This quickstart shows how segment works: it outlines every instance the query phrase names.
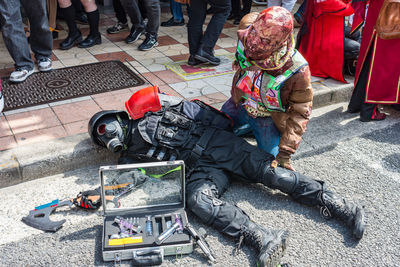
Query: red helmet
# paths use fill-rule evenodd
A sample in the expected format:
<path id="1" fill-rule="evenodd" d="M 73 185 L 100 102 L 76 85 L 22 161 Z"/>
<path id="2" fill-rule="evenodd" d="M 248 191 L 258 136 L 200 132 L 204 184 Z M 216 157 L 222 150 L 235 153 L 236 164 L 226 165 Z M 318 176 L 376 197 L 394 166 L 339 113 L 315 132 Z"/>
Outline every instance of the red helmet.
<path id="1" fill-rule="evenodd" d="M 136 92 L 131 96 L 129 100 L 125 102 L 125 106 L 127 111 L 131 117 L 131 118 L 135 120 L 143 117 L 145 113 L 150 111 L 155 112 L 160 110 L 161 106 L 160 101 L 158 95 L 158 86 L 152 86 L 140 90 Z"/>

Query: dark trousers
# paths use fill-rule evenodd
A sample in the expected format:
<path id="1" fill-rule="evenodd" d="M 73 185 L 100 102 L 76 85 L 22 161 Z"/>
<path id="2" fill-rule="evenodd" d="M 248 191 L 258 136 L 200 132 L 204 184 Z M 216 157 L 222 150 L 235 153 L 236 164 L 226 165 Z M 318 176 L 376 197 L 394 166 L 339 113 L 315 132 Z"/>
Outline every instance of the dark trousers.
<path id="1" fill-rule="evenodd" d="M 352 113 L 360 112 L 360 117 L 363 118 L 368 119 L 372 118 L 373 113 L 377 105 L 375 104 L 365 103 L 366 89 L 367 87 L 369 68 L 370 70 L 371 54 L 372 49 L 370 49 L 367 56 L 363 67 L 359 75 L 358 81 L 355 87 L 351 98 L 348 107 L 348 111 Z"/>
<path id="2" fill-rule="evenodd" d="M 232 14 L 233 14 L 235 18 L 240 18 L 249 13 L 250 13 L 251 8 L 252 4 L 252 0 L 242 0 L 243 4 L 243 10 L 241 7 L 241 1 L 239 0 L 231 0 L 232 8 Z"/>
<path id="3" fill-rule="evenodd" d="M 113 7 L 115 14 L 115 15 L 119 22 L 120 22 L 126 25 L 127 21 L 126 13 L 121 3 L 121 0 L 113 0 Z"/>
<path id="4" fill-rule="evenodd" d="M 31 70 L 34 66 L 31 56 L 29 46 L 24 29 L 20 10 L 22 5 L 30 22 L 30 45 L 36 59 L 39 60 L 42 58 L 50 58 L 51 54 L 53 41 L 52 34 L 49 28 L 46 6 L 46 0 L 40 0 L 36 1 L 28 0 L 5 0 L 0 2 L 0 23 L 3 36 L 4 42 L 9 52 L 15 63 L 15 68 L 18 68 Z"/>
<path id="5" fill-rule="evenodd" d="M 211 139 L 199 160 L 196 166 L 188 175 L 186 188 L 187 200 L 187 207 L 205 223 L 214 227 L 218 230 L 233 237 L 238 237 L 242 229 L 250 220 L 249 216 L 242 211 L 239 207 L 219 199 L 228 187 L 232 178 L 238 178 L 250 183 L 263 183 L 274 189 L 278 189 L 289 195 L 295 200 L 301 203 L 312 206 L 321 205 L 320 195 L 324 189 L 323 182 L 318 181 L 297 173 L 281 168 L 273 175 L 266 173 L 273 158 L 273 156 L 249 144 L 245 140 L 225 131 L 217 131 Z M 291 184 L 291 179 L 287 179 L 286 182 L 281 182 L 285 179 L 276 179 L 287 175 L 295 178 Z"/>
<path id="6" fill-rule="evenodd" d="M 201 45 L 205 51 L 211 54 L 217 41 L 226 21 L 231 9 L 231 0 L 191 0 L 189 9 L 190 11 L 189 21 L 187 26 L 188 28 L 188 34 L 189 50 L 191 55 L 195 55 Z M 202 28 L 206 17 L 207 3 L 210 4 L 214 13 L 210 22 L 204 34 Z"/>
<path id="7" fill-rule="evenodd" d="M 161 13 L 159 0 L 147 0 L 143 1 L 146 11 L 148 22 L 145 27 L 139 5 L 138 0 L 121 0 L 122 5 L 130 18 L 134 28 L 137 29 L 142 29 L 146 28 L 146 32 L 153 35 L 157 36 L 158 30 L 160 23 L 160 15 Z"/>

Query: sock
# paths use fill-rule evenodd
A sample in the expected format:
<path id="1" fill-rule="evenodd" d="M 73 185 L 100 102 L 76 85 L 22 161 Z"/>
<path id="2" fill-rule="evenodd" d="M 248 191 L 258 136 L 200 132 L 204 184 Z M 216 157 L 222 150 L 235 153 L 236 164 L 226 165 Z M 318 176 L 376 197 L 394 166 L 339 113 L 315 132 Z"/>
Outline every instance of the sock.
<path id="1" fill-rule="evenodd" d="M 72 4 L 69 7 L 61 9 L 63 13 L 68 27 L 69 33 L 68 35 L 71 36 L 75 35 L 78 30 L 77 26 L 75 22 L 75 10 Z"/>
<path id="2" fill-rule="evenodd" d="M 87 15 L 90 28 L 90 33 L 89 35 L 93 37 L 97 36 L 100 34 L 99 31 L 99 12 L 97 8 L 95 11 L 85 13 L 87 14 Z"/>

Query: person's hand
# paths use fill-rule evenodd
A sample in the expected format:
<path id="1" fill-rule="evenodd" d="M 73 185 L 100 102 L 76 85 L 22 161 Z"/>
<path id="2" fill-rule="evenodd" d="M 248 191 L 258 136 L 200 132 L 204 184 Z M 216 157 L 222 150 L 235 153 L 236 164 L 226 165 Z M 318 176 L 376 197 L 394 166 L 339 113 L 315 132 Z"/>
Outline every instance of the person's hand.
<path id="1" fill-rule="evenodd" d="M 290 170 L 292 171 L 296 171 L 295 170 L 292 166 L 290 160 L 290 155 L 283 153 L 279 152 L 275 160 L 273 160 L 270 166 L 273 168 L 275 168 L 279 166 Z"/>

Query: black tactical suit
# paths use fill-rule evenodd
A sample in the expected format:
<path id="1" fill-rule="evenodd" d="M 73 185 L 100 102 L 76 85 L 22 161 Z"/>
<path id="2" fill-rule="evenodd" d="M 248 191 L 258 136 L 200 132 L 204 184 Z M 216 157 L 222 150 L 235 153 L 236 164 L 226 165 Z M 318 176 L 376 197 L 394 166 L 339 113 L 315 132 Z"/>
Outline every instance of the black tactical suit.
<path id="1" fill-rule="evenodd" d="M 242 233 L 243 229 L 250 221 L 249 216 L 236 206 L 227 202 L 222 201 L 218 198 L 227 190 L 231 177 L 237 177 L 252 183 L 262 183 L 272 189 L 278 189 L 289 195 L 295 200 L 306 205 L 323 207 L 327 216 L 335 216 L 346 220 L 349 226 L 355 227 L 356 222 L 355 215 L 363 210 L 353 205 L 349 206 L 342 198 L 338 198 L 334 193 L 325 189 L 323 182 L 312 179 L 298 173 L 279 167 L 271 169 L 270 164 L 274 157 L 231 133 L 231 123 L 229 118 L 224 114 L 210 107 L 199 101 L 191 102 L 186 101 L 180 102 L 164 102 L 163 111 L 149 112 L 142 118 L 131 122 L 129 133 L 124 142 L 127 148 L 122 154 L 119 163 L 131 163 L 141 161 L 168 160 L 179 159 L 184 160 L 187 168 L 186 186 L 187 198 L 187 207 L 207 224 L 228 235 L 238 238 Z M 348 214 L 344 217 L 343 208 Z M 358 232 L 357 237 L 362 238 Z"/>

